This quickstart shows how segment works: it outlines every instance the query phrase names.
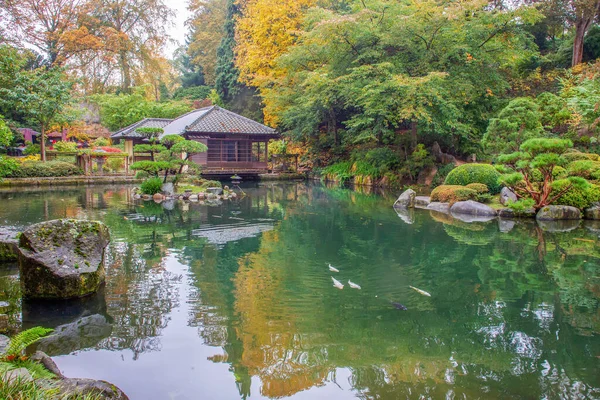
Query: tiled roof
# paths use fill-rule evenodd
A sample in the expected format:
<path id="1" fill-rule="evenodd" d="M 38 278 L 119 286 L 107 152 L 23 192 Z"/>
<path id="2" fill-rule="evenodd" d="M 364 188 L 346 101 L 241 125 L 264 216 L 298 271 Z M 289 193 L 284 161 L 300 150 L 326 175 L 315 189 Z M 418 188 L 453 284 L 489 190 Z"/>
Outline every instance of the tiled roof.
<path id="1" fill-rule="evenodd" d="M 276 135 L 275 129 L 266 126 L 250 119 L 216 106 L 212 106 L 201 115 L 186 128 L 185 133 L 234 133 L 251 134 Z"/>
<path id="2" fill-rule="evenodd" d="M 186 132 L 187 127 L 193 123 L 211 109 L 214 107 L 210 106 L 194 110 L 183 115 L 175 119 L 163 128 L 164 132 L 162 136 L 166 135 L 175 134 L 181 135 Z"/>
<path id="3" fill-rule="evenodd" d="M 173 121 L 172 119 L 154 118 L 146 118 L 136 123 L 122 129 L 112 134 L 110 138 L 142 138 L 146 136 L 136 132 L 137 128 L 163 128 Z"/>

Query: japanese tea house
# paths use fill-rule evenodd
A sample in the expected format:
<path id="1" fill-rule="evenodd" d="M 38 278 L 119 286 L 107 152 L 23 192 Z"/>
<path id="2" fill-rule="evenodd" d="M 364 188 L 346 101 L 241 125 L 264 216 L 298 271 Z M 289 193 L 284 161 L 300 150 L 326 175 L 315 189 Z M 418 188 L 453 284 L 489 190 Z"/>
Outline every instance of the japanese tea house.
<path id="1" fill-rule="evenodd" d="M 164 132 L 161 136 L 173 134 L 181 135 L 190 140 L 198 141 L 207 145 L 209 151 L 193 155 L 192 160 L 202 167 L 203 174 L 209 175 L 230 174 L 250 174 L 267 172 L 268 140 L 280 138 L 278 134 L 274 129 L 242 116 L 217 106 L 211 106 L 192 111 L 173 120 L 167 119 L 147 118 L 120 130 L 111 135 L 112 140 L 125 140 L 125 148 L 134 162 L 133 145 L 148 142 L 148 138 L 136 130 L 140 128 L 162 128 Z"/>

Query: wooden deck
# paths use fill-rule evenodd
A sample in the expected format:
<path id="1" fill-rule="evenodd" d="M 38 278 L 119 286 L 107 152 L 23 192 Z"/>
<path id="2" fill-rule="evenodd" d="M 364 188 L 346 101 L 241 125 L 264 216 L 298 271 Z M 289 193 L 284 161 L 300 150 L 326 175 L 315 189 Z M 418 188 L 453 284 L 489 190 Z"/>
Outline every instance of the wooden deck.
<path id="1" fill-rule="evenodd" d="M 267 168 L 249 168 L 227 167 L 203 167 L 200 174 L 204 177 L 228 178 L 234 175 L 238 175 L 243 178 L 254 177 L 258 177 L 259 175 L 267 173 Z"/>

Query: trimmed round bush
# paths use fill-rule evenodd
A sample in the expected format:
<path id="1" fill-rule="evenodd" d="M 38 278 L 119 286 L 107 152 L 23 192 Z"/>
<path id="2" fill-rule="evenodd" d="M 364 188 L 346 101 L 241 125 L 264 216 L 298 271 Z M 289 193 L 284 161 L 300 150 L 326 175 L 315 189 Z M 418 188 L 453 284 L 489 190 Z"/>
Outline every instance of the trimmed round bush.
<path id="1" fill-rule="evenodd" d="M 568 152 L 562 155 L 566 160 L 570 162 L 580 160 L 585 160 L 598 161 L 600 157 L 598 154 L 590 153 L 584 153 L 576 151 L 572 152 Z"/>
<path id="2" fill-rule="evenodd" d="M 554 180 L 555 179 L 564 179 L 568 177 L 568 171 L 564 168 L 560 166 L 555 166 L 552 172 Z"/>
<path id="3" fill-rule="evenodd" d="M 578 208 L 582 210 L 592 206 L 596 202 L 600 201 L 600 186 L 591 184 L 584 187 L 579 187 L 573 186 L 552 204 L 570 206 Z M 556 194 L 572 183 L 567 178 L 553 182 L 551 196 Z"/>
<path id="4" fill-rule="evenodd" d="M 453 204 L 459 201 L 473 200 L 477 197 L 478 193 L 473 189 L 458 185 L 441 185 L 434 189 L 431 193 L 430 197 L 431 201 L 436 202 L 445 202 Z"/>
<path id="5" fill-rule="evenodd" d="M 163 181 L 162 179 L 157 177 L 153 177 L 146 180 L 141 184 L 140 189 L 143 194 L 152 195 L 157 194 L 155 193 L 160 193 L 162 189 Z"/>
<path id="6" fill-rule="evenodd" d="M 58 177 L 76 175 L 80 175 L 84 172 L 74 164 L 62 161 L 49 161 L 45 162 L 37 161 L 27 161 L 22 163 L 19 169 L 12 172 L 7 176 L 15 178 L 40 177 Z"/>
<path id="7" fill-rule="evenodd" d="M 479 194 L 489 193 L 489 189 L 487 186 L 487 185 L 479 183 L 472 183 L 465 186 L 468 188 L 474 190 Z"/>
<path id="8" fill-rule="evenodd" d="M 587 159 L 589 160 L 579 160 L 571 162 L 567 167 L 567 171 L 570 176 L 579 176 L 587 179 L 593 177 L 594 173 L 600 170 L 600 161 L 594 161 Z"/>
<path id="9" fill-rule="evenodd" d="M 491 194 L 496 194 L 500 192 L 501 186 L 498 181 L 501 175 L 491 164 L 475 164 L 464 164 L 457 167 L 451 171 L 446 178 L 445 185 L 456 185 L 465 186 L 472 183 L 480 183 L 484 184 L 488 187 Z"/>

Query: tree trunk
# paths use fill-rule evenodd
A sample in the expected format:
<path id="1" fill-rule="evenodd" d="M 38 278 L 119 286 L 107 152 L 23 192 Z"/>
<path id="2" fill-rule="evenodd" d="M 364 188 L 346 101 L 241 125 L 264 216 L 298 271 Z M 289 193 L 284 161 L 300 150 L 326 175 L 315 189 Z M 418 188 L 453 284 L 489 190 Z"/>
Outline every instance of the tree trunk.
<path id="1" fill-rule="evenodd" d="M 596 0 L 594 4 L 587 4 L 591 7 L 582 6 L 582 9 L 578 11 L 575 23 L 576 28 L 572 56 L 572 67 L 573 67 L 583 62 L 583 49 L 585 34 L 595 18 L 600 12 L 600 0 Z"/>
<path id="2" fill-rule="evenodd" d="M 41 161 L 44 162 L 46 161 L 46 152 L 45 145 L 46 135 L 45 133 L 46 129 L 44 125 L 42 125 L 41 128 L 41 144 L 40 142 L 41 148 Z"/>
<path id="3" fill-rule="evenodd" d="M 121 69 L 122 81 L 121 88 L 124 93 L 129 93 L 131 86 L 131 74 L 130 67 L 127 60 L 126 50 L 121 50 L 119 54 L 119 65 Z"/>
<path id="4" fill-rule="evenodd" d="M 417 121 L 411 121 L 411 146 L 413 151 L 416 149 L 417 145 L 417 135 L 418 129 L 417 131 L 418 123 Z"/>
<path id="5" fill-rule="evenodd" d="M 576 29 L 573 46 L 572 61 L 572 67 L 573 67 L 581 63 L 583 59 L 583 51 L 584 37 L 587 29 L 588 23 L 582 19 L 578 19 L 576 22 Z"/>

